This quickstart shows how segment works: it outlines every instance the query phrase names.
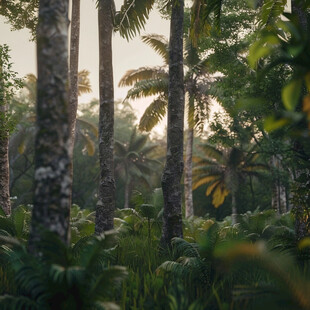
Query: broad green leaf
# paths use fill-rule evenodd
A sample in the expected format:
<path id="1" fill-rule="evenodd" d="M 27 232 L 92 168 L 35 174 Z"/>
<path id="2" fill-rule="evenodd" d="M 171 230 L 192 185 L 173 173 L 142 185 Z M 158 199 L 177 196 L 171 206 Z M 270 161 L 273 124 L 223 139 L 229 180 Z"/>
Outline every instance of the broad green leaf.
<path id="1" fill-rule="evenodd" d="M 295 110 L 296 106 L 297 106 L 300 96 L 302 84 L 303 80 L 299 78 L 300 79 L 294 79 L 290 81 L 287 85 L 282 88 L 282 98 L 284 105 L 287 110 L 291 111 Z"/>

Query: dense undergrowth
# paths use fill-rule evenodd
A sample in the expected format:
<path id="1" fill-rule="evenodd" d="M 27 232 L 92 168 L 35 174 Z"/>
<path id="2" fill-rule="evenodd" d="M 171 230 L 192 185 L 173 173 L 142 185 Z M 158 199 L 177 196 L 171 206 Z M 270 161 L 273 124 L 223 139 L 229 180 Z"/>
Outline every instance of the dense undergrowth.
<path id="1" fill-rule="evenodd" d="M 94 214 L 77 206 L 72 206 L 71 219 L 72 244 L 68 247 L 64 245 L 53 235 L 45 234 L 39 247 L 39 254 L 36 258 L 27 252 L 27 244 L 31 207 L 20 206 L 15 209 L 10 217 L 0 214 L 0 239 L 1 245 L 0 264 L 0 309 L 179 309 L 237 309 L 310 309 L 309 252 L 310 239 L 304 239 L 297 243 L 295 238 L 293 218 L 290 213 L 280 216 L 271 210 L 262 212 L 257 211 L 240 215 L 237 224 L 232 226 L 230 217 L 221 222 L 206 218 L 192 218 L 184 220 L 184 239 L 176 238 L 172 241 L 172 247 L 169 251 L 160 248 L 161 223 L 161 209 L 156 205 L 142 204 L 133 209 L 125 209 L 116 211 L 115 231 L 99 236 L 93 236 L 94 228 Z"/>

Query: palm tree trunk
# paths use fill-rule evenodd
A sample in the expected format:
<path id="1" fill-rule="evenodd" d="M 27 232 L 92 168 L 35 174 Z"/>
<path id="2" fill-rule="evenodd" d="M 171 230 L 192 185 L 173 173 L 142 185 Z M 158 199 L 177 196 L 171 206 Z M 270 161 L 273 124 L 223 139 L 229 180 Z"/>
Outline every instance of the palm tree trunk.
<path id="1" fill-rule="evenodd" d="M 192 158 L 193 150 L 194 134 L 194 130 L 193 128 L 189 128 L 187 132 L 186 153 L 185 167 L 184 180 L 185 205 L 185 216 L 186 218 L 190 217 L 194 215 L 193 201 L 192 186 Z"/>
<path id="2" fill-rule="evenodd" d="M 11 215 L 11 208 L 9 188 L 9 158 L 8 154 L 9 144 L 9 135 L 6 122 L 7 108 L 5 100 L 4 88 L 4 84 L 2 68 L 2 56 L 0 53 L 0 208 L 2 208 L 6 215 Z"/>
<path id="3" fill-rule="evenodd" d="M 96 208 L 95 234 L 99 234 L 114 227 L 113 221 L 114 217 L 115 201 L 114 158 L 113 160 L 114 140 L 114 96 L 113 77 L 112 54 L 112 40 L 113 22 L 114 0 L 100 0 L 98 4 L 99 38 L 99 76 L 100 102 L 99 125 L 99 148 L 100 170 L 100 179 L 98 201 Z"/>
<path id="4" fill-rule="evenodd" d="M 183 46 L 183 30 L 184 8 L 184 0 L 173 1 L 170 29 L 169 58 L 169 85 L 168 108 L 167 152 L 166 163 L 162 177 L 162 185 L 164 200 L 163 224 L 161 242 L 163 246 L 170 246 L 172 237 L 183 237 L 182 226 L 182 198 L 180 181 L 183 173 L 183 139 L 184 117 L 184 101 Z"/>
<path id="5" fill-rule="evenodd" d="M 35 145 L 35 176 L 34 183 L 35 189 L 33 210 L 29 243 L 29 250 L 35 254 L 37 248 L 37 243 L 40 239 L 44 230 L 55 232 L 64 243 L 69 243 L 70 196 L 70 175 L 69 171 L 70 161 L 68 149 L 69 141 L 69 117 L 67 85 L 68 81 L 68 0 L 39 0 L 39 21 L 37 31 L 37 60 L 38 72 L 37 95 L 37 131 Z"/>
<path id="6" fill-rule="evenodd" d="M 237 222 L 237 214 L 236 201 L 235 194 L 236 193 L 232 192 L 232 225 L 235 225 Z"/>
<path id="7" fill-rule="evenodd" d="M 130 186 L 130 182 L 129 177 L 126 177 L 125 187 L 124 198 L 125 198 L 124 201 L 124 208 L 129 208 L 129 198 Z"/>
<path id="8" fill-rule="evenodd" d="M 70 72 L 69 76 L 70 80 L 69 101 L 70 110 L 69 117 L 69 125 L 70 141 L 69 145 L 70 163 L 71 188 L 70 195 L 70 206 L 72 203 L 72 194 L 73 172 L 73 154 L 75 139 L 76 118 L 78 105 L 78 74 L 79 52 L 80 23 L 80 0 L 72 0 L 72 8 L 71 27 L 70 50 Z"/>

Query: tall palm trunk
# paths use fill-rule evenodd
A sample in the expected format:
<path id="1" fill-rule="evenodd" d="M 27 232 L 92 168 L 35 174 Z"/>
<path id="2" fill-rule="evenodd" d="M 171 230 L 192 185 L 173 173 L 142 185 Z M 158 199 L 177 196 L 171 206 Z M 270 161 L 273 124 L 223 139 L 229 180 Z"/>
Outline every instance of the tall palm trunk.
<path id="1" fill-rule="evenodd" d="M 192 186 L 192 157 L 193 151 L 194 133 L 194 129 L 190 127 L 187 131 L 186 153 L 185 167 L 184 176 L 184 184 L 185 206 L 185 216 L 186 218 L 190 217 L 194 215 L 193 201 Z"/>
<path id="2" fill-rule="evenodd" d="M 130 176 L 126 176 L 125 186 L 124 199 L 124 208 L 129 208 L 129 202 L 130 186 Z"/>
<path id="3" fill-rule="evenodd" d="M 35 187 L 34 202 L 29 243 L 30 252 L 36 252 L 37 248 L 36 244 L 41 238 L 43 230 L 55 232 L 65 243 L 69 243 L 70 194 L 70 175 L 69 171 L 70 161 L 68 149 L 69 143 L 69 117 L 67 85 L 68 81 L 68 0 L 39 0 L 39 21 L 37 31 L 37 60 L 38 72 L 37 95 L 37 131 L 35 143 L 35 178 L 34 183 Z"/>
<path id="4" fill-rule="evenodd" d="M 296 239 L 299 240 L 307 236 L 309 236 L 309 232 L 310 220 L 307 214 L 309 210 L 304 210 L 309 206 L 306 206 L 299 201 L 298 194 L 293 194 L 292 201 L 293 199 L 293 209 L 295 216 L 295 229 Z M 308 23 L 307 13 L 303 10 L 300 2 L 296 0 L 292 0 L 292 13 L 296 14 L 299 20 L 300 24 L 306 34 L 309 28 Z M 297 140 L 292 142 L 294 151 L 296 152 L 296 162 L 300 161 L 299 160 L 298 155 L 299 152 L 303 153 L 303 145 Z M 303 174 L 307 176 L 308 184 L 310 179 L 310 170 L 307 168 L 303 170 L 298 169 L 295 172 L 296 176 L 295 183 L 297 178 Z M 309 190 L 309 186 L 310 185 L 306 184 L 305 188 Z M 297 180 L 297 187 L 300 187 L 300 184 Z M 296 195 L 297 197 L 293 197 Z"/>
<path id="5" fill-rule="evenodd" d="M 9 143 L 9 135 L 7 127 L 6 120 L 7 108 L 5 100 L 5 93 L 3 75 L 2 55 L 0 53 L 0 208 L 2 208 L 6 215 L 10 215 L 11 211 L 11 207 L 9 189 L 9 159 L 8 155 Z"/>
<path id="6" fill-rule="evenodd" d="M 182 209 L 181 211 L 182 199 L 181 188 L 180 183 L 183 171 L 183 139 L 184 117 L 184 95 L 183 52 L 183 30 L 184 8 L 184 0 L 172 1 L 172 12 L 170 28 L 169 59 L 169 85 L 168 108 L 167 154 L 166 163 L 162 177 L 162 185 L 164 200 L 163 227 L 162 232 L 161 242 L 163 246 L 170 246 L 172 237 L 183 237 L 182 226 Z"/>
<path id="7" fill-rule="evenodd" d="M 99 147 L 100 169 L 100 179 L 98 201 L 96 208 L 96 214 L 95 233 L 99 234 L 102 232 L 113 228 L 113 223 L 115 204 L 115 191 L 114 168 L 113 152 L 114 146 L 114 96 L 113 77 L 112 54 L 112 38 L 113 24 L 114 0 L 100 0 L 98 4 L 99 38 L 99 59 L 100 57 L 99 70 L 100 108 L 99 119 Z"/>
<path id="8" fill-rule="evenodd" d="M 232 225 L 235 225 L 237 222 L 237 212 L 236 203 L 235 192 L 232 192 L 232 217 L 231 215 L 232 219 Z"/>
<path id="9" fill-rule="evenodd" d="M 75 139 L 76 118 L 78 105 L 78 73 L 79 51 L 80 23 L 80 0 L 72 0 L 72 8 L 71 27 L 70 50 L 70 72 L 69 76 L 70 80 L 69 101 L 70 110 L 69 117 L 69 124 L 70 142 L 69 146 L 70 162 L 71 162 L 70 169 L 71 182 L 70 201 L 70 206 L 72 202 L 72 194 L 73 172 L 73 154 Z"/>

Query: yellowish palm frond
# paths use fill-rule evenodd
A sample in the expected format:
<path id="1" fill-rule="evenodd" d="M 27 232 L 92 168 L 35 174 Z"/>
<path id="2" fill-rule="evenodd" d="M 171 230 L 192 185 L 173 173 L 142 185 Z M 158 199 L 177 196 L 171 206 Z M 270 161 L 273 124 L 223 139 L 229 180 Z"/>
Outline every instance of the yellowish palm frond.
<path id="1" fill-rule="evenodd" d="M 79 96 L 86 93 L 91 93 L 92 91 L 91 85 L 89 77 L 90 72 L 87 70 L 82 70 L 78 72 L 78 94 Z"/>
<path id="2" fill-rule="evenodd" d="M 137 82 L 144 80 L 152 79 L 156 79 L 166 77 L 168 77 L 168 73 L 161 67 L 151 67 L 153 68 L 147 67 L 141 67 L 141 68 L 134 70 L 136 69 L 129 70 L 125 73 L 119 82 L 118 86 L 121 87 L 132 86 Z"/>
<path id="3" fill-rule="evenodd" d="M 226 197 L 229 193 L 229 191 L 225 186 L 223 183 L 220 183 L 215 189 L 212 196 L 212 204 L 213 204 L 215 208 L 217 208 L 221 205 L 222 205 Z"/>
<path id="4" fill-rule="evenodd" d="M 206 196 L 209 196 L 217 185 L 222 181 L 220 180 L 217 181 L 208 186 L 206 192 Z"/>
<path id="5" fill-rule="evenodd" d="M 142 36 L 142 41 L 152 47 L 163 59 L 166 65 L 169 63 L 169 43 L 167 39 L 164 36 L 156 34 L 150 34 L 148 35 Z"/>
<path id="6" fill-rule="evenodd" d="M 206 184 L 219 178 L 219 176 L 217 175 L 210 175 L 212 176 L 208 176 L 198 179 L 198 180 L 193 182 L 193 190 L 194 190 L 201 186 Z"/>

